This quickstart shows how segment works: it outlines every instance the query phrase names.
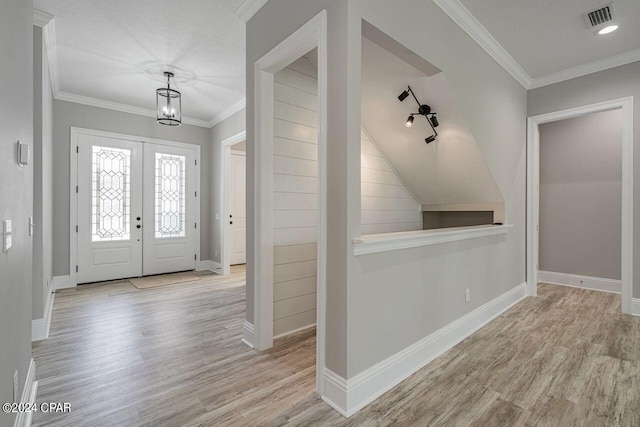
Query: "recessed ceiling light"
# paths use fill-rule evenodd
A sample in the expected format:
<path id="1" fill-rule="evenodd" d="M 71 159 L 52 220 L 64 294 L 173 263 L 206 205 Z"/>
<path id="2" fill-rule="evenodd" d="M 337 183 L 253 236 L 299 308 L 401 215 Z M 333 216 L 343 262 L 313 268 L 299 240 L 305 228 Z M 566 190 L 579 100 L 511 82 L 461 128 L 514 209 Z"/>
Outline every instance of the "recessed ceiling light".
<path id="1" fill-rule="evenodd" d="M 618 25 L 611 25 L 606 27 L 605 27 L 598 31 L 598 33 L 599 35 L 603 35 L 608 34 L 618 29 Z"/>

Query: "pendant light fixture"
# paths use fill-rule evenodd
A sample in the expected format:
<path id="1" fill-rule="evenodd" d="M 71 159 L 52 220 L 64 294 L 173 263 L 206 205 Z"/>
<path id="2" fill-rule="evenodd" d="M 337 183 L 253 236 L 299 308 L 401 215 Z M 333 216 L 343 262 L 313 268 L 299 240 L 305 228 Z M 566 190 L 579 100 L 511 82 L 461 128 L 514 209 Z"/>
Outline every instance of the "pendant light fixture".
<path id="1" fill-rule="evenodd" d="M 163 73 L 167 78 L 167 88 L 158 88 L 156 91 L 156 101 L 157 123 L 170 126 L 177 126 L 181 125 L 181 93 L 175 90 L 170 88 L 170 79 L 174 77 L 173 72 L 165 72 Z"/>
<path id="2" fill-rule="evenodd" d="M 406 91 L 405 89 L 398 97 L 399 101 L 402 102 L 411 94 L 415 100 L 419 107 L 417 113 L 410 114 L 405 123 L 406 127 L 412 127 L 414 120 L 414 115 L 420 115 L 424 116 L 432 129 L 434 134 L 424 139 L 427 144 L 428 144 L 436 140 L 438 136 L 437 132 L 435 128 L 439 126 L 439 123 L 436 117 L 436 113 L 431 111 L 431 107 L 428 105 L 420 103 L 409 85 Z"/>

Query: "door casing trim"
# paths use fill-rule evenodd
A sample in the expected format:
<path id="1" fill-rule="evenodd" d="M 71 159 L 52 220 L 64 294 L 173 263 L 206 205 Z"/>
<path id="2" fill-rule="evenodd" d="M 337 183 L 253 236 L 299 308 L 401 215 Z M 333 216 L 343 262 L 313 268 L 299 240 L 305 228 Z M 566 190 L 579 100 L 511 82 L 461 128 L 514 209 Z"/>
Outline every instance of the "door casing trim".
<path id="1" fill-rule="evenodd" d="M 77 278 L 76 267 L 78 259 L 78 246 L 77 237 L 78 233 L 75 232 L 75 227 L 78 223 L 78 203 L 76 189 L 78 185 L 78 172 L 77 155 L 78 139 L 80 135 L 96 136 L 133 141 L 183 148 L 191 149 L 195 150 L 197 163 L 195 172 L 196 179 L 195 186 L 198 197 L 196 197 L 196 205 L 195 220 L 198 225 L 198 231 L 195 235 L 196 265 L 200 260 L 201 223 L 200 219 L 201 195 L 200 181 L 201 159 L 201 147 L 195 144 L 151 138 L 147 137 L 110 132 L 77 127 L 70 127 L 70 144 L 69 149 L 70 163 L 69 214 L 69 287 L 73 287 L 77 286 Z"/>

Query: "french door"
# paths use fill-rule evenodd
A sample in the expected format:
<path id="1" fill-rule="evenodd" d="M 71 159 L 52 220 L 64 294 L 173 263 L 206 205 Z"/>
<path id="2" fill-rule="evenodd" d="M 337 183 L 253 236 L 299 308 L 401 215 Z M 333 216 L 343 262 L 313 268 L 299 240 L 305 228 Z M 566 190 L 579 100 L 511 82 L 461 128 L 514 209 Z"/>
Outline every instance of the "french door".
<path id="1" fill-rule="evenodd" d="M 77 150 L 78 212 L 77 239 L 78 255 L 77 282 L 84 283 L 195 269 L 196 258 L 196 196 L 196 174 L 195 167 L 196 153 L 194 149 L 79 133 Z"/>

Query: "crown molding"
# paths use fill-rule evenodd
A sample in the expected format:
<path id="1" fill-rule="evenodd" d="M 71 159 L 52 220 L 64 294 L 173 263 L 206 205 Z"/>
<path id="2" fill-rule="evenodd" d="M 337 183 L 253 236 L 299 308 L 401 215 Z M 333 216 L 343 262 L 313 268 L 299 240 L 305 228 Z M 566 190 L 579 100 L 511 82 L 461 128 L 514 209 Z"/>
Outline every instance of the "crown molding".
<path id="1" fill-rule="evenodd" d="M 115 102 L 75 94 L 66 92 L 59 92 L 53 97 L 58 100 L 75 103 L 94 107 L 107 109 L 130 114 L 139 115 L 156 119 L 156 111 L 152 109 L 143 108 Z M 185 124 L 209 128 L 209 122 L 204 120 L 187 117 L 182 117 L 182 123 Z"/>
<path id="2" fill-rule="evenodd" d="M 457 24 L 517 81 L 527 90 L 531 84 L 533 80 L 529 75 L 515 60 L 477 20 L 459 0 L 432 0 Z"/>
<path id="3" fill-rule="evenodd" d="M 239 18 L 246 23 L 270 0 L 245 0 L 238 8 L 234 13 Z"/>
<path id="4" fill-rule="evenodd" d="M 209 122 L 209 127 L 212 127 L 225 120 L 234 114 L 240 111 L 246 107 L 246 98 L 228 108 L 220 112 L 213 116 L 213 117 Z"/>
<path id="5" fill-rule="evenodd" d="M 34 9 L 33 12 L 33 25 L 34 25 L 41 28 L 45 26 L 54 18 L 53 15 L 47 13 L 36 9 Z"/>
<path id="6" fill-rule="evenodd" d="M 634 62 L 640 61 L 640 49 L 636 49 L 589 63 L 556 72 L 539 77 L 533 79 L 529 89 L 533 89 L 572 79 Z"/>

